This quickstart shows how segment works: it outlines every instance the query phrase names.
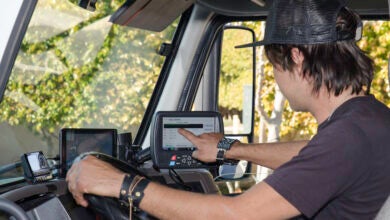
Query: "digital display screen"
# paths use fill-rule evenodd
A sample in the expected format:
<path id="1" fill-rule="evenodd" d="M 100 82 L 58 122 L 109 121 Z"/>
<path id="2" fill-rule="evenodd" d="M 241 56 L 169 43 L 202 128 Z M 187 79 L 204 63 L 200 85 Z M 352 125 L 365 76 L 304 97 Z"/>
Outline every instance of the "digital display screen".
<path id="1" fill-rule="evenodd" d="M 194 145 L 183 136 L 177 132 L 179 128 L 183 128 L 190 131 L 196 135 L 199 135 L 203 133 L 215 132 L 216 130 L 217 122 L 215 118 L 205 117 L 164 117 L 162 120 L 163 125 L 162 128 L 162 148 L 165 150 L 194 150 Z"/>
<path id="2" fill-rule="evenodd" d="M 38 152 L 32 152 L 21 155 L 21 164 L 23 168 L 24 176 L 27 182 L 32 184 L 40 182 L 47 181 L 53 178 L 49 164 L 46 159 L 44 155 L 41 151 L 36 151 Z"/>
<path id="3" fill-rule="evenodd" d="M 42 153 L 38 152 L 34 152 L 32 153 L 27 155 L 27 159 L 29 163 L 31 169 L 33 173 L 38 173 L 43 169 L 49 169 L 49 167 L 47 163 L 46 159 Z"/>
<path id="4" fill-rule="evenodd" d="M 65 172 L 69 169 L 73 162 L 76 157 L 82 153 L 91 151 L 103 153 L 112 156 L 116 156 L 117 131 L 114 129 L 62 129 L 61 134 L 61 152 L 60 156 L 61 158 L 61 162 L 65 168 Z"/>

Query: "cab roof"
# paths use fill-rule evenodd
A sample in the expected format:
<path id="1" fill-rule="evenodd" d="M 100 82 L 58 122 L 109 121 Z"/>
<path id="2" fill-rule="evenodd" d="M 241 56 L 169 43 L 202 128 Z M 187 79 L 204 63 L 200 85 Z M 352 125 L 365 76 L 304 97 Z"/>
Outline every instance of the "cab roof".
<path id="1" fill-rule="evenodd" d="M 193 5 L 198 5 L 206 8 L 213 12 L 226 16 L 243 17 L 261 16 L 265 18 L 267 16 L 269 6 L 272 0 L 128 0 L 111 16 L 111 20 L 113 23 L 154 31 L 162 31 L 186 10 Z M 389 18 L 389 0 L 348 0 L 348 6 L 358 12 L 362 18 L 367 19 L 380 18 L 385 19 Z"/>

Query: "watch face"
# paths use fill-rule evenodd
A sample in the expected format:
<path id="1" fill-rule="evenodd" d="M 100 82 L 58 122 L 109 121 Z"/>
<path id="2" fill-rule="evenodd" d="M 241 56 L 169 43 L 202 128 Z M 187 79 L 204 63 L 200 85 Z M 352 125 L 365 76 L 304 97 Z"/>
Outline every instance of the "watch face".
<path id="1" fill-rule="evenodd" d="M 220 148 L 228 150 L 230 149 L 232 144 L 237 140 L 235 139 L 224 138 L 226 137 L 222 138 L 218 144 L 218 148 Z"/>
<path id="2" fill-rule="evenodd" d="M 227 143 L 230 145 L 231 144 L 235 142 L 237 140 L 233 139 L 225 138 Z"/>

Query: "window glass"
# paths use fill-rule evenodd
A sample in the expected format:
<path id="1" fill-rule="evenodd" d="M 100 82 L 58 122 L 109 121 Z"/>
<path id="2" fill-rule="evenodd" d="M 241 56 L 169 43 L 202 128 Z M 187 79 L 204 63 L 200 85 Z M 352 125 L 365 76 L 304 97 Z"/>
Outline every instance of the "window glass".
<path id="1" fill-rule="evenodd" d="M 249 134 L 251 130 L 252 113 L 253 81 L 253 48 L 251 47 L 238 49 L 234 46 L 251 43 L 254 41 L 252 33 L 248 30 L 235 28 L 233 25 L 229 25 L 230 28 L 224 30 L 222 47 L 221 52 L 221 66 L 219 86 L 218 109 L 224 117 L 224 131 L 228 134 Z"/>
<path id="2" fill-rule="evenodd" d="M 22 153 L 40 150 L 49 158 L 56 157 L 59 153 L 59 130 L 64 127 L 83 128 L 114 128 L 121 132 L 132 132 L 134 137 L 138 130 L 159 73 L 165 58 L 158 55 L 156 51 L 162 42 L 168 42 L 172 39 L 176 26 L 176 22 L 161 32 L 153 32 L 115 25 L 108 21 L 111 14 L 120 6 L 123 1 L 105 1 L 98 3 L 96 12 L 89 12 L 68 1 L 39 0 L 23 41 L 10 77 L 4 97 L 0 105 L 0 148 L 2 153 L 0 157 L 0 184 L 5 183 L 11 178 L 23 175 L 18 162 Z"/>

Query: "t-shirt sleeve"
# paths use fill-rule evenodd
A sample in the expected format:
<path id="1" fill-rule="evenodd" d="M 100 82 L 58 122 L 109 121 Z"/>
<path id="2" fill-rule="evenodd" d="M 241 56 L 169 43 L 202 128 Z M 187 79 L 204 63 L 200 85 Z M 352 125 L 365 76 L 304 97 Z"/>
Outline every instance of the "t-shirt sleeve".
<path id="1" fill-rule="evenodd" d="M 353 131 L 353 127 L 340 126 L 335 123 L 323 130 L 310 141 L 307 146 L 302 149 L 298 155 L 288 162 L 276 169 L 273 174 L 264 180 L 268 184 L 305 215 L 310 218 L 314 215 L 331 200 L 339 195 L 353 185 L 354 181 L 367 173 L 368 167 L 365 162 L 371 150 L 368 144 L 364 140 L 363 134 L 357 130 Z"/>

